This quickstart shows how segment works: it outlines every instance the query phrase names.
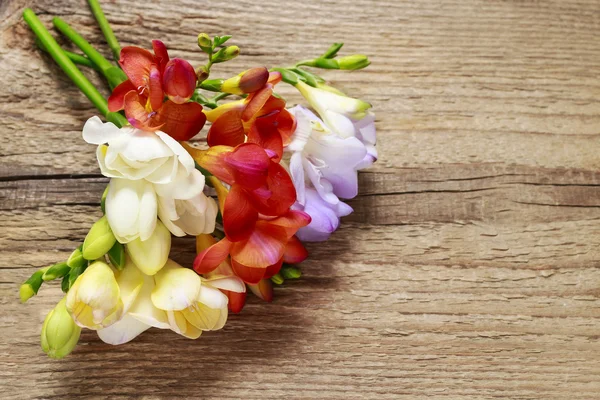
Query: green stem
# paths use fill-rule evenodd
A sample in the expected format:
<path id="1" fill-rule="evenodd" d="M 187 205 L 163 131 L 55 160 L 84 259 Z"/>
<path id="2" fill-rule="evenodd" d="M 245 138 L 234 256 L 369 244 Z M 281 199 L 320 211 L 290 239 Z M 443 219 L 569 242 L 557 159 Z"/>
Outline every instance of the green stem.
<path id="1" fill-rule="evenodd" d="M 100 69 L 86 57 L 66 50 L 62 50 L 68 58 L 76 64 L 85 66 L 89 67 L 98 71 Z M 43 51 L 47 52 L 47 50 L 44 46 L 40 39 L 36 37 L 35 41 L 39 48 Z"/>
<path id="2" fill-rule="evenodd" d="M 118 41 L 109 23 L 104 14 L 98 1 L 96 0 L 88 0 L 89 5 L 101 29 L 109 47 L 112 50 L 113 56 L 116 62 L 119 62 L 121 49 Z"/>
<path id="3" fill-rule="evenodd" d="M 23 11 L 23 18 L 55 61 L 65 73 L 88 98 L 92 103 L 106 118 L 120 127 L 125 126 L 128 122 L 126 118 L 120 114 L 109 112 L 106 100 L 94 86 L 81 72 L 73 62 L 67 56 L 62 49 L 41 22 L 37 16 L 31 9 L 28 8 Z"/>
<path id="4" fill-rule="evenodd" d="M 104 72 L 108 69 L 114 67 L 111 63 L 95 49 L 67 23 L 63 20 L 57 17 L 52 20 L 55 27 L 63 34 L 73 42 L 76 46 L 80 48 L 85 55 Z"/>

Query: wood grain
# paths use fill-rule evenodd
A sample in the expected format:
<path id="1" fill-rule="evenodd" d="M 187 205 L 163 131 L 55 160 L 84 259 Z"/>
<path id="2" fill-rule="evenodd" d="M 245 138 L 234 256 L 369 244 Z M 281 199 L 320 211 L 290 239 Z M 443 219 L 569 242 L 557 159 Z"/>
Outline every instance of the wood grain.
<path id="1" fill-rule="evenodd" d="M 60 362 L 47 359 L 38 345 L 41 322 L 61 294 L 56 286 L 45 288 L 25 306 L 18 303 L 17 287 L 34 269 L 62 259 L 79 243 L 98 214 L 98 200 L 107 180 L 99 174 L 93 149 L 80 138 L 81 125 L 95 111 L 46 55 L 37 51 L 21 16 L 23 7 L 32 7 L 49 27 L 51 16 L 60 15 L 109 56 L 85 1 L 4 0 L 0 2 L 0 272 L 0 364 L 0 397 L 14 399 L 129 398 L 364 399 L 594 399 L 600 390 L 600 3 L 596 0 L 519 1 L 345 0 L 258 3 L 247 0 L 228 2 L 105 0 L 104 9 L 122 43 L 148 46 L 150 38 L 162 38 L 173 54 L 199 64 L 203 59 L 195 44 L 196 33 L 233 34 L 244 55 L 216 70 L 224 77 L 251 65 L 283 65 L 322 52 L 332 41 L 345 41 L 347 52 L 365 52 L 372 58 L 372 67 L 357 73 L 326 72 L 326 77 L 345 92 L 371 102 L 377 114 L 381 160 L 360 176 L 361 193 L 351 204 L 355 209 L 328 243 L 308 246 L 312 256 L 302 265 L 303 279 L 278 287 L 273 305 L 251 300 L 241 315 L 231 316 L 226 327 L 192 342 L 169 332 L 150 330 L 128 345 L 113 347 L 102 343 L 92 332 L 85 332 L 75 353 Z M 187 264 L 194 258 L 191 238 L 175 240 L 172 256 Z M 282 92 L 291 104 L 301 99 L 288 88 Z"/>

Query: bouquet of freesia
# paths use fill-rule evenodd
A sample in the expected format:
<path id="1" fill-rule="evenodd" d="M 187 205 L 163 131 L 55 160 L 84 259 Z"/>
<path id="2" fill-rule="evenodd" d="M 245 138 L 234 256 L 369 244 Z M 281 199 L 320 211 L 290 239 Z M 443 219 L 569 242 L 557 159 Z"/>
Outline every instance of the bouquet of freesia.
<path id="1" fill-rule="evenodd" d="M 23 303 L 36 294 L 44 282 L 60 279 L 65 296 L 44 320 L 41 341 L 43 350 L 52 358 L 62 358 L 75 348 L 82 328 L 96 330 L 100 339 L 109 344 L 124 344 L 151 327 L 170 330 L 195 340 L 205 331 L 223 328 L 229 312 L 240 312 L 245 304 L 247 288 L 266 302 L 273 299 L 273 285 L 301 276 L 296 265 L 309 256 L 302 241 L 325 241 L 353 209 L 341 200 L 355 197 L 358 191 L 357 170 L 370 166 L 377 158 L 374 118 L 368 103 L 349 97 L 329 85 L 310 68 L 356 70 L 369 65 L 366 55 L 336 57 L 343 44 L 334 44 L 323 55 L 286 67 L 254 67 L 224 80 L 211 77 L 215 66 L 239 55 L 239 47 L 227 44 L 232 36 L 198 35 L 198 46 L 207 56 L 207 64 L 195 67 L 183 59 L 171 58 L 163 41 L 153 40 L 151 50 L 130 46 L 121 49 L 97 1 L 88 1 L 119 66 L 107 60 L 62 19 L 54 18 L 53 25 L 82 51 L 83 55 L 62 50 L 31 9 L 24 11 L 24 19 L 36 35 L 37 46 L 47 52 L 90 100 L 107 122 L 94 115 L 83 126 L 83 140 L 96 146 L 96 156 L 102 174 L 111 179 L 101 199 L 102 217 L 93 224 L 82 244 L 66 260 L 38 270 L 19 288 Z M 169 258 L 172 236 L 195 235 L 197 256 L 192 266 L 181 266 Z M 288 108 L 285 100 L 275 92 L 278 84 L 294 85 L 308 102 L 313 111 L 300 105 Z M 82 73 L 78 65 L 94 69 L 106 78 L 112 94 L 106 100 Z M 206 146 L 198 147 L 185 142 L 202 131 L 207 120 L 211 123 L 206 136 Z"/>

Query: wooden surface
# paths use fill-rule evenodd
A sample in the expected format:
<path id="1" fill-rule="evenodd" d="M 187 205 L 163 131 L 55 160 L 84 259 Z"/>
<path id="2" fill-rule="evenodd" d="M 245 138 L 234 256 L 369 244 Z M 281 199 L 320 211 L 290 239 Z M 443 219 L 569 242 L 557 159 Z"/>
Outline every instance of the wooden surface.
<path id="1" fill-rule="evenodd" d="M 196 33 L 231 34 L 245 56 L 215 70 L 225 77 L 244 67 L 284 65 L 322 52 L 332 41 L 345 41 L 347 52 L 365 52 L 372 57 L 373 66 L 359 73 L 328 72 L 324 75 L 345 92 L 372 102 L 376 111 L 381 159 L 374 167 L 360 174 L 360 196 L 349 203 L 356 209 L 328 243 L 309 246 L 311 257 L 302 265 L 303 279 L 278 287 L 273 305 L 251 300 L 241 315 L 231 316 L 225 328 L 193 342 L 166 331 L 150 330 L 128 345 L 113 347 L 102 343 L 93 332 L 85 332 L 76 351 L 64 361 L 49 361 L 39 348 L 40 323 L 61 294 L 56 286 L 46 287 L 25 306 L 18 303 L 17 287 L 34 269 L 64 259 L 99 215 L 98 200 L 107 180 L 100 176 L 92 148 L 79 135 L 83 124 L 95 111 L 45 55 L 36 50 L 20 14 L 25 6 L 33 7 L 48 25 L 52 15 L 60 15 L 109 55 L 85 1 L 0 1 L 0 261 L 0 374 L 1 398 L 144 397 L 148 398 L 341 399 L 598 399 L 600 389 L 600 4 L 597 0 L 512 1 L 356 0 L 253 2 L 104 0 L 106 13 L 122 43 L 148 46 L 151 38 L 163 39 L 172 53 L 198 64 L 204 59 L 195 44 Z M 188 265 L 194 256 L 191 239 L 176 240 L 173 257 Z M 291 102 L 300 100 L 289 88 L 283 92 Z"/>

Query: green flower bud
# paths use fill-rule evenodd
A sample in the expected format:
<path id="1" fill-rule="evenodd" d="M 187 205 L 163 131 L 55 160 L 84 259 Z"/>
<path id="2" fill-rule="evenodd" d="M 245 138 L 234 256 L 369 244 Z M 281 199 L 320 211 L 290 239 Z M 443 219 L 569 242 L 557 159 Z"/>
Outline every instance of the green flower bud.
<path id="1" fill-rule="evenodd" d="M 81 267 L 84 263 L 85 265 L 86 261 L 83 257 L 82 251 L 81 251 L 83 246 L 81 245 L 76 249 L 74 250 L 65 263 L 72 269 L 77 267 Z"/>
<path id="2" fill-rule="evenodd" d="M 42 277 L 43 281 L 48 281 L 65 276 L 70 270 L 70 267 L 64 262 L 55 264 L 46 270 Z"/>
<path id="3" fill-rule="evenodd" d="M 340 68 L 337 60 L 333 59 L 319 58 L 314 60 L 314 65 L 310 65 L 312 66 L 324 69 L 338 69 Z"/>
<path id="4" fill-rule="evenodd" d="M 44 352 L 50 357 L 56 359 L 62 358 L 69 354 L 75 347 L 79 339 L 81 331 L 81 327 L 76 324 L 66 308 L 66 296 L 57 305 L 46 317 L 42 326 L 41 341 L 41 346 Z"/>
<path id="5" fill-rule="evenodd" d="M 223 62 L 228 61 L 238 56 L 240 52 L 239 46 L 228 46 L 221 49 L 216 53 L 212 56 L 211 61 L 214 63 L 219 63 Z"/>
<path id="6" fill-rule="evenodd" d="M 113 246 L 108 252 L 108 255 L 111 263 L 114 267 L 120 271 L 124 268 L 126 260 L 125 255 L 125 249 L 123 245 L 117 241 L 116 241 Z"/>
<path id="7" fill-rule="evenodd" d="M 279 285 L 283 284 L 284 283 L 284 279 L 280 273 L 278 273 L 271 277 L 271 281 L 276 284 Z"/>
<path id="8" fill-rule="evenodd" d="M 370 65 L 370 61 L 369 61 L 367 56 L 358 54 L 352 55 L 339 58 L 337 61 L 340 69 L 345 70 L 357 70 L 362 69 Z"/>
<path id="9" fill-rule="evenodd" d="M 284 265 L 280 271 L 280 274 L 286 279 L 297 279 L 301 277 L 301 273 L 300 269 L 290 265 Z"/>
<path id="10" fill-rule="evenodd" d="M 198 36 L 198 45 L 204 52 L 209 53 L 212 51 L 212 41 L 208 34 L 204 33 L 200 33 Z"/>
<path id="11" fill-rule="evenodd" d="M 111 229 L 106 216 L 101 217 L 92 227 L 85 238 L 82 250 L 83 257 L 87 260 L 95 260 L 105 255 L 112 247 L 115 243 L 116 239 Z"/>
<path id="12" fill-rule="evenodd" d="M 20 287 L 19 292 L 20 299 L 23 304 L 32 297 L 37 294 L 43 282 L 43 276 L 46 271 L 50 267 L 45 267 L 33 273 L 30 278 L 25 281 Z"/>

